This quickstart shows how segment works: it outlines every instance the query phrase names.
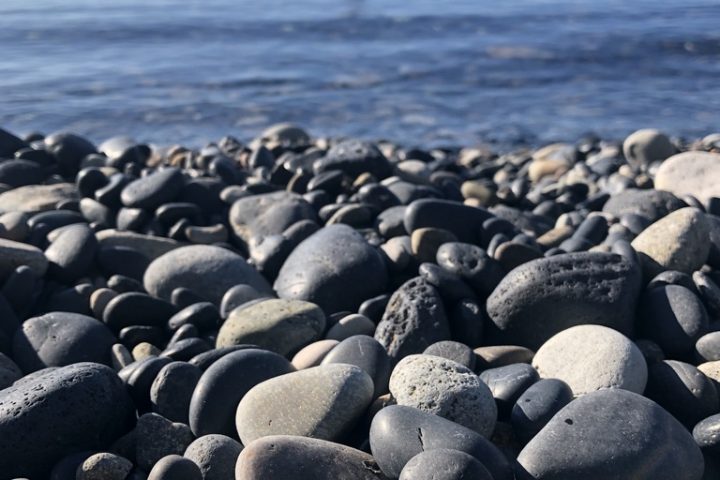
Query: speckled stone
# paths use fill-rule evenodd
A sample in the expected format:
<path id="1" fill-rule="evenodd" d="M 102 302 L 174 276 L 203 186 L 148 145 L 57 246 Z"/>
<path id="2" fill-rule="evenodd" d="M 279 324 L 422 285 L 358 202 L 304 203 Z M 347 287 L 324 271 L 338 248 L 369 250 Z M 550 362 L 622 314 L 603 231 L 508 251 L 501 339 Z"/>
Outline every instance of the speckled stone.
<path id="1" fill-rule="evenodd" d="M 502 338 L 510 341 L 509 343 L 536 349 L 550 337 L 567 328 L 583 324 L 597 324 L 614 328 L 629 336 L 633 329 L 635 308 L 640 289 L 641 275 L 640 268 L 620 255 L 596 252 L 581 252 L 554 256 L 528 262 L 508 273 L 487 300 L 487 311 L 492 320 L 502 332 Z"/>
<path id="2" fill-rule="evenodd" d="M 326 322 L 324 313 L 318 306 L 312 303 L 299 300 L 272 299 L 261 301 L 250 306 L 237 308 L 231 312 L 219 331 L 216 343 L 217 348 L 241 344 L 253 344 L 280 354 L 284 356 L 292 355 L 303 347 L 320 338 L 325 328 Z"/>
<path id="3" fill-rule="evenodd" d="M 488 437 L 492 434 L 497 418 L 497 408 L 490 389 L 468 368 L 454 361 L 431 355 L 411 355 L 402 359 L 395 367 L 390 378 L 389 388 L 398 405 L 410 406 L 446 418 Z"/>
<path id="4" fill-rule="evenodd" d="M 203 480 L 225 480 L 234 478 L 235 467 L 239 455 L 243 448 L 242 444 L 231 438 L 223 435 L 215 434 L 202 436 L 198 438 L 189 445 L 184 453 L 184 457 L 194 462 L 200 469 L 203 476 Z"/>
<path id="5" fill-rule="evenodd" d="M 132 404 L 122 383 L 114 371 L 105 366 L 93 363 L 78 363 L 65 367 L 44 370 L 20 380 L 13 386 L 0 391 L 0 471 L 9 478 L 24 476 L 35 478 L 43 478 L 57 461 L 71 453 L 86 450 L 98 450 L 106 447 L 129 428 L 132 412 Z"/>
<path id="6" fill-rule="evenodd" d="M 349 430 L 370 404 L 374 390 L 373 379 L 358 367 L 342 364 L 328 364 L 279 376 L 261 383 L 250 390 L 242 399 L 237 409 L 236 426 L 242 443 L 247 446 L 253 441 L 269 435 L 297 435 L 329 440 L 334 440 Z"/>
<path id="7" fill-rule="evenodd" d="M 580 325 L 565 330 L 552 337 L 538 350 L 533 359 L 533 364 L 542 378 L 557 378 L 566 382 L 571 388 L 575 396 L 583 395 L 600 389 L 611 388 L 623 389 L 642 394 L 647 381 L 647 365 L 641 352 L 627 337 L 612 329 L 598 325 Z"/>
<path id="8" fill-rule="evenodd" d="M 399 359 L 409 354 L 420 353 L 431 344 L 440 341 L 450 339 L 449 327 L 442 301 L 436 288 L 420 277 L 416 277 L 408 281 L 393 293 L 387 306 L 384 314 L 375 332 L 375 337 L 386 349 L 391 358 Z"/>
<path id="9" fill-rule="evenodd" d="M 78 467 L 76 475 L 76 480 L 125 480 L 127 476 L 133 467 L 132 462 L 125 458 L 111 453 L 104 452 L 98 453 L 89 457 Z"/>
<path id="10" fill-rule="evenodd" d="M 160 459 L 168 455 L 182 455 L 195 438 L 187 425 L 180 423 L 175 423 L 155 413 L 148 413 L 143 415 L 138 419 L 136 429 L 136 452 L 137 466 L 146 471 L 150 471 Z"/>

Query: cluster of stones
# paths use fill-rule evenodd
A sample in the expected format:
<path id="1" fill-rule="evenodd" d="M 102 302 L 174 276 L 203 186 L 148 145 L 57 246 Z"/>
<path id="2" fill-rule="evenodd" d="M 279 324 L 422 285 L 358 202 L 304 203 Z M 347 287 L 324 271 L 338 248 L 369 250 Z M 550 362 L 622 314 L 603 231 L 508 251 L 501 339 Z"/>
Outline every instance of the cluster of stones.
<path id="1" fill-rule="evenodd" d="M 277 125 L 246 145 L 230 136 L 199 150 L 151 147 L 119 136 L 97 146 L 74 134 L 16 136 L 0 129 L 0 470 L 3 478 L 77 480 L 425 480 L 711 479 L 720 476 L 720 148 L 717 134 L 690 145 L 652 130 L 637 131 L 620 144 L 594 138 L 498 155 L 480 148 L 426 150 L 348 139 L 313 139 L 297 126 Z"/>

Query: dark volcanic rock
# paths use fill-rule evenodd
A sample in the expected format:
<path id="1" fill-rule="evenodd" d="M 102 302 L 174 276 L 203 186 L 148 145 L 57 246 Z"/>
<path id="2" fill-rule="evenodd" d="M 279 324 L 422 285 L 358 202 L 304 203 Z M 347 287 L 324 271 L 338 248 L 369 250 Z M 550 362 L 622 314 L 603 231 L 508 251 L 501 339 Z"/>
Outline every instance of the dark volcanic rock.
<path id="1" fill-rule="evenodd" d="M 416 277 L 403 284 L 391 297 L 381 321 L 378 325 L 374 336 L 386 349 L 391 358 L 396 361 L 409 354 L 420 353 L 433 343 L 450 339 L 449 328 L 442 301 L 437 290 L 421 277 Z"/>
<path id="2" fill-rule="evenodd" d="M 68 454 L 84 450 L 102 449 L 129 428 L 132 411 L 132 405 L 120 380 L 110 368 L 95 363 L 79 363 L 43 373 L 7 389 L 0 391 L 0 471 L 9 478 L 16 477 L 43 478 L 57 461 Z"/>
<path id="3" fill-rule="evenodd" d="M 640 268 L 619 255 L 596 252 L 580 252 L 582 253 L 563 254 L 528 262 L 513 270 L 504 278 L 487 300 L 488 314 L 497 326 L 513 344 L 536 348 L 553 335 L 569 327 L 582 324 L 598 324 L 616 329 L 628 336 L 632 335 L 635 309 L 641 281 Z"/>

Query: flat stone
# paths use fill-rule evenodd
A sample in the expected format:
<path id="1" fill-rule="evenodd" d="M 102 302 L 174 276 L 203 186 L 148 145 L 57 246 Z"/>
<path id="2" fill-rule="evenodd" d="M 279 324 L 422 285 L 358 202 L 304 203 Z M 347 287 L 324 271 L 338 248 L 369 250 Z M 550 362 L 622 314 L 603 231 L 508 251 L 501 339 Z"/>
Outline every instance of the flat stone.
<path id="1" fill-rule="evenodd" d="M 106 447 L 130 427 L 133 408 L 122 383 L 113 370 L 102 365 L 91 363 L 79 363 L 42 372 L 31 378 L 27 377 L 15 385 L 0 391 L 0 471 L 9 478 L 25 476 L 32 478 L 45 478 L 54 464 L 66 455 L 85 450 L 98 450 Z"/>
<path id="2" fill-rule="evenodd" d="M 45 273 L 48 267 L 48 261 L 43 252 L 39 249 L 31 245 L 4 239 L 0 239 L 0 278 L 6 278 L 19 267 L 23 265 L 27 265 L 37 277 L 42 277 Z"/>
<path id="3" fill-rule="evenodd" d="M 254 344 L 284 356 L 294 354 L 303 347 L 320 338 L 325 328 L 326 322 L 324 313 L 319 307 L 312 303 L 299 300 L 271 299 L 258 302 L 245 308 L 241 307 L 232 311 L 218 332 L 216 346 L 223 347 L 241 344 Z"/>
<path id="4" fill-rule="evenodd" d="M 675 419 L 656 403 L 637 394 L 625 390 L 610 389 L 593 392 L 573 401 L 557 413 L 520 453 L 518 461 L 528 476 L 520 478 L 547 479 L 582 478 L 588 480 L 603 480 L 611 478 L 632 478 L 636 480 L 668 480 L 680 478 L 688 480 L 700 480 L 703 474 L 703 457 L 689 432 Z"/>
<path id="5" fill-rule="evenodd" d="M 256 385 L 242 399 L 237 409 L 236 424 L 239 436 L 244 446 L 259 438 L 274 435 L 297 435 L 329 440 L 335 440 L 350 429 L 371 403 L 374 387 L 372 379 L 364 371 L 357 367 L 343 364 L 328 364 L 279 376 Z"/>
<path id="6" fill-rule="evenodd" d="M 67 201 L 75 201 L 80 199 L 75 185 L 71 183 L 58 183 L 47 185 L 30 185 L 16 188 L 0 194 L 0 213 L 15 212 L 41 212 L 55 209 L 57 204 Z"/>
<path id="7" fill-rule="evenodd" d="M 101 248 L 104 247 L 129 247 L 139 252 L 149 260 L 153 260 L 183 245 L 177 241 L 167 238 L 136 233 L 134 232 L 107 229 L 96 232 L 96 237 Z"/>
<path id="8" fill-rule="evenodd" d="M 652 224 L 640 233 L 631 243 L 640 256 L 647 276 L 651 277 L 665 270 L 675 270 L 690 274 L 701 267 L 707 259 L 710 249 L 708 224 L 703 213 L 694 207 L 686 207 L 673 212 Z"/>
<path id="9" fill-rule="evenodd" d="M 516 363 L 531 363 L 534 352 L 528 348 L 515 345 L 498 345 L 494 346 L 478 347 L 473 350 L 477 357 L 478 365 L 480 370 L 499 367 Z"/>
<path id="10" fill-rule="evenodd" d="M 174 289 L 180 287 L 187 287 L 208 301 L 218 305 L 226 291 L 237 284 L 247 284 L 259 291 L 271 294 L 272 290 L 266 280 L 239 255 L 221 247 L 205 245 L 195 245 L 177 248 L 155 259 L 148 267 L 144 275 L 143 282 L 146 290 L 152 295 L 169 300 Z"/>
<path id="11" fill-rule="evenodd" d="M 636 189 L 626 189 L 616 194 L 612 195 L 604 205 L 602 211 L 612 215 L 617 218 L 621 218 L 625 215 L 632 214 L 641 216 L 652 222 L 659 220 L 674 211 L 687 206 L 684 202 L 668 191 L 651 189 L 646 190 Z"/>
<path id="12" fill-rule="evenodd" d="M 610 388 L 623 389 L 642 394 L 646 385 L 648 372 L 645 360 L 638 347 L 626 337 L 615 330 L 599 325 L 579 325 L 562 331 L 551 338 L 538 350 L 533 359 L 533 364 L 542 378 L 555 378 L 565 381 L 571 388 L 575 396 L 583 395 L 597 390 Z"/>
<path id="13" fill-rule="evenodd" d="M 140 208 L 148 210 L 152 210 L 165 203 L 173 201 L 179 194 L 184 184 L 184 178 L 182 173 L 179 169 L 170 167 L 158 170 L 148 175 L 131 182 L 123 188 L 120 197 L 124 206 L 130 208 Z"/>
<path id="14" fill-rule="evenodd" d="M 274 435 L 259 439 L 253 442 L 240 454 L 235 471 L 235 480 L 264 480 L 272 478 L 274 480 L 386 480 L 372 456 L 366 453 L 347 446 L 319 439 L 285 435 Z"/>
<path id="15" fill-rule="evenodd" d="M 475 243 L 479 241 L 479 235 L 484 221 L 492 217 L 488 211 L 478 207 L 471 207 L 452 201 L 429 199 L 423 199 L 412 202 L 405 211 L 404 224 L 406 232 L 411 233 L 415 230 L 428 227 L 447 230 L 457 237 L 462 242 Z"/>
<path id="16" fill-rule="evenodd" d="M 372 174 L 375 178 L 382 179 L 392 175 L 392 166 L 379 149 L 372 143 L 360 140 L 351 139 L 340 142 L 329 149 L 325 156 L 314 162 L 313 169 L 315 174 L 333 170 L 339 170 L 351 177 L 355 177 L 366 172 Z"/>
<path id="17" fill-rule="evenodd" d="M 435 355 L 458 363 L 472 370 L 475 368 L 476 360 L 476 356 L 471 348 L 464 344 L 456 341 L 447 340 L 434 343 L 425 349 L 422 353 L 428 355 Z"/>
<path id="18" fill-rule="evenodd" d="M 7 185 L 14 188 L 41 183 L 47 176 L 46 171 L 37 163 L 32 161 L 15 159 L 13 160 L 5 160 L 0 163 L 0 183 Z"/>
<path id="19" fill-rule="evenodd" d="M 340 341 L 355 335 L 373 335 L 377 326 L 368 318 L 363 315 L 357 314 L 351 314 L 342 318 L 329 328 L 325 336 L 328 339 L 334 339 Z"/>
<path id="20" fill-rule="evenodd" d="M 238 457 L 244 447 L 241 444 L 232 438 L 218 434 L 210 434 L 198 438 L 189 445 L 184 453 L 184 457 L 194 462 L 200 469 L 203 476 L 203 480 L 222 480 L 233 479 L 236 465 Z"/>
<path id="21" fill-rule="evenodd" d="M 272 378 L 292 372 L 294 368 L 286 359 L 274 353 L 254 348 L 227 353 L 209 366 L 201 376 L 191 398 L 189 409 L 189 424 L 196 436 L 219 433 L 236 438 L 233 420 L 240 400 L 255 386 Z"/>
<path id="22" fill-rule="evenodd" d="M 115 331 L 119 332 L 123 328 L 133 325 L 163 327 L 170 317 L 176 313 L 176 308 L 170 303 L 164 300 L 156 298 L 146 294 L 137 292 L 128 292 L 116 296 L 110 300 L 103 311 L 103 322 Z"/>
<path id="23" fill-rule="evenodd" d="M 467 453 L 481 462 L 492 475 L 493 480 L 512 480 L 514 477 L 508 461 L 496 446 L 474 431 L 442 417 L 410 407 L 398 405 L 391 405 L 380 410 L 372 420 L 369 438 L 370 446 L 373 456 L 385 475 L 390 478 L 398 478 L 406 464 L 419 453 L 440 449 L 449 449 Z"/>
<path id="24" fill-rule="evenodd" d="M 431 355 L 411 355 L 402 359 L 395 367 L 390 378 L 389 388 L 398 405 L 410 406 L 426 412 L 435 414 L 471 429 L 488 438 L 493 432 L 497 418 L 497 408 L 490 389 L 468 368 L 454 361 Z"/>
<path id="25" fill-rule="evenodd" d="M 273 287 L 281 298 L 303 300 L 315 303 L 328 314 L 340 311 L 353 311 L 365 300 L 384 292 L 387 281 L 387 272 L 385 263 L 377 250 L 368 244 L 361 234 L 346 225 L 332 225 L 321 229 L 300 243 L 290 254 L 281 268 Z"/>
<path id="26" fill-rule="evenodd" d="M 409 354 L 420 353 L 433 343 L 451 338 L 449 328 L 442 301 L 436 289 L 420 277 L 415 277 L 405 283 L 393 293 L 375 333 L 375 337 L 386 349 L 391 358 L 398 360 Z"/>
<path id="27" fill-rule="evenodd" d="M 674 155 L 664 161 L 656 173 L 654 183 L 655 189 L 669 191 L 679 197 L 690 194 L 702 202 L 707 202 L 710 197 L 720 197 L 720 186 L 715 180 L 720 172 L 720 154 L 698 151 L 690 151 Z"/>
<path id="28" fill-rule="evenodd" d="M 608 326 L 628 335 L 632 334 L 635 308 L 640 288 L 641 278 L 640 268 L 620 255 L 596 252 L 579 252 L 581 253 L 562 254 L 525 263 L 507 274 L 487 300 L 487 310 L 491 319 L 503 333 L 502 337 L 518 345 L 535 349 L 556 333 L 575 325 L 594 324 Z"/>
<path id="29" fill-rule="evenodd" d="M 94 362 L 109 365 L 111 347 L 117 340 L 111 331 L 101 322 L 88 316 L 67 312 L 53 312 L 26 320 L 16 332 L 13 341 L 13 357 L 23 371 L 27 373 L 50 366 L 64 366 L 80 362 Z"/>
<path id="30" fill-rule="evenodd" d="M 465 479 L 484 480 L 493 480 L 492 476 L 482 464 L 474 457 L 466 453 L 449 449 L 435 449 L 418 454 L 407 463 L 400 474 L 399 480 L 461 480 Z"/>

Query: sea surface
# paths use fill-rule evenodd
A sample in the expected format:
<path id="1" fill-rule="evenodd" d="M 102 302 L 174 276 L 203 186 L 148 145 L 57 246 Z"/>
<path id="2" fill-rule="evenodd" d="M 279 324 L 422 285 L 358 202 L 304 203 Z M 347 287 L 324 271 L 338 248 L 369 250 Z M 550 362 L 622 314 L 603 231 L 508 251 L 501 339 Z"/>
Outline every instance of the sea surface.
<path id="1" fill-rule="evenodd" d="M 97 142 L 119 133 L 160 144 L 181 143 L 195 147 L 228 134 L 249 140 L 269 124 L 288 121 L 302 125 L 315 135 L 344 135 L 375 139 L 384 138 L 419 146 L 469 144 L 482 142 L 539 144 L 556 140 L 573 140 L 589 131 L 617 139 L 640 127 L 655 127 L 673 135 L 695 137 L 720 130 L 720 0 L 576 0 L 296 0 L 0 0 L 0 126 L 16 132 L 68 130 L 84 135 Z"/>

